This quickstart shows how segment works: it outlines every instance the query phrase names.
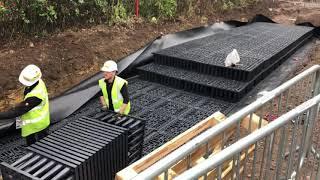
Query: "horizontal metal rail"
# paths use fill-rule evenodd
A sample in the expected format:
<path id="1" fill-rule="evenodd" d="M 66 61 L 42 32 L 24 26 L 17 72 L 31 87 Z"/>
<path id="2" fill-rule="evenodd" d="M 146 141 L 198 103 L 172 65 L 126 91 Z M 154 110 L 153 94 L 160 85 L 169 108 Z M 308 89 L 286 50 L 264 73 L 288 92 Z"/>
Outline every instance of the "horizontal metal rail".
<path id="1" fill-rule="evenodd" d="M 261 139 L 269 135 L 284 125 L 297 117 L 306 111 L 314 107 L 317 109 L 320 102 L 320 95 L 317 96 L 300 105 L 277 119 L 266 126 L 256 131 L 241 139 L 235 143 L 231 145 L 222 151 L 209 158 L 200 164 L 186 171 L 176 178 L 174 180 L 180 180 L 193 179 L 203 175 L 204 174 L 215 168 L 235 155 L 251 145 L 254 144 Z"/>

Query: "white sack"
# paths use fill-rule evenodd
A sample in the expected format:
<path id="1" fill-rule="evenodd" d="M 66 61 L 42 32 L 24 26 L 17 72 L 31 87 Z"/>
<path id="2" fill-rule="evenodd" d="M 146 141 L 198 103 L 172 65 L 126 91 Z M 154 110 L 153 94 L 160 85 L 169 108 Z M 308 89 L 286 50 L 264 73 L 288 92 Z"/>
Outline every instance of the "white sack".
<path id="1" fill-rule="evenodd" d="M 240 57 L 236 49 L 232 49 L 234 50 L 230 53 L 228 55 L 226 58 L 225 62 L 225 66 L 227 67 L 231 66 L 236 65 L 239 63 L 240 63 Z"/>

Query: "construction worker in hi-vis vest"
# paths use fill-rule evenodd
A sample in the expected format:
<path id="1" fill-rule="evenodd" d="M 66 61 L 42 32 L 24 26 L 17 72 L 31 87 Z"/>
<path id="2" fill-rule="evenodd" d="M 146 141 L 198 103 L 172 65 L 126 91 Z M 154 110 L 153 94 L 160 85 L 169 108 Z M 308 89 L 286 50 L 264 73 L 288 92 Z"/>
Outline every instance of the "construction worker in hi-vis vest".
<path id="1" fill-rule="evenodd" d="M 6 112 L 0 112 L 0 119 L 9 119 L 16 118 L 16 128 L 19 129 L 21 128 L 21 135 L 26 138 L 27 145 L 30 145 L 43 138 L 48 134 L 47 130 L 50 123 L 49 103 L 47 90 L 45 84 L 41 79 L 42 75 L 41 70 L 35 65 L 28 65 L 21 72 L 19 77 L 19 81 L 25 86 L 24 93 L 24 101 L 18 104 L 17 106 Z"/>
<path id="2" fill-rule="evenodd" d="M 100 79 L 99 81 L 99 85 L 101 89 L 100 95 L 100 99 L 101 103 L 105 109 L 108 109 L 120 114 L 121 115 L 127 115 L 130 111 L 130 103 L 128 91 L 128 82 L 125 80 L 117 76 L 116 74 L 118 70 L 116 62 L 109 60 L 110 61 L 106 61 L 101 69 L 104 73 L 104 78 Z"/>

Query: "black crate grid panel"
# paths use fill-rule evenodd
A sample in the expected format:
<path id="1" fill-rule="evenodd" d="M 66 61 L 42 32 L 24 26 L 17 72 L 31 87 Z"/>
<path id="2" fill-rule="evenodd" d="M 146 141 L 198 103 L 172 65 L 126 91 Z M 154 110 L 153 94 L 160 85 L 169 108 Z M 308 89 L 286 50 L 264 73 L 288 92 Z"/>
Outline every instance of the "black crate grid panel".
<path id="1" fill-rule="evenodd" d="M 97 109 L 98 112 L 96 113 L 91 114 L 87 115 L 86 119 L 93 119 L 117 126 L 128 130 L 128 160 L 129 164 L 130 164 L 136 161 L 142 157 L 143 145 L 145 134 L 146 121 L 144 119 L 131 116 L 121 116 L 119 117 L 117 113 L 110 111 L 101 110 Z"/>
<path id="2" fill-rule="evenodd" d="M 1 169 L 4 180 L 15 179 L 49 179 L 53 180 L 64 179 L 87 180 L 97 180 L 114 179 L 115 173 L 122 169 L 128 165 L 128 133 L 127 129 L 106 123 L 93 119 L 82 117 L 70 123 L 36 143 L 26 148 L 30 152 L 15 162 L 11 164 L 3 162 L 1 165 Z"/>
<path id="3" fill-rule="evenodd" d="M 288 26 L 270 23 L 253 23 L 253 24 L 237 28 L 227 31 L 219 32 L 213 35 L 191 41 L 175 46 L 164 49 L 154 53 L 154 62 L 137 68 L 139 72 L 144 80 L 156 82 L 165 85 L 195 93 L 220 99 L 231 102 L 237 102 L 257 84 L 313 36 L 313 28 L 309 27 L 292 26 Z M 227 56 L 234 48 L 238 51 L 241 60 L 238 66 L 225 67 L 225 60 Z"/>
<path id="4" fill-rule="evenodd" d="M 142 78 L 149 81 L 156 82 L 172 87 L 185 90 L 189 92 L 197 93 L 199 94 L 221 99 L 227 101 L 233 102 L 237 102 L 246 93 L 252 88 L 253 82 L 245 82 L 219 77 L 212 76 L 204 74 L 200 74 L 196 72 L 191 72 L 187 70 L 177 68 L 169 66 L 160 65 L 151 63 L 137 69 L 143 74 Z"/>

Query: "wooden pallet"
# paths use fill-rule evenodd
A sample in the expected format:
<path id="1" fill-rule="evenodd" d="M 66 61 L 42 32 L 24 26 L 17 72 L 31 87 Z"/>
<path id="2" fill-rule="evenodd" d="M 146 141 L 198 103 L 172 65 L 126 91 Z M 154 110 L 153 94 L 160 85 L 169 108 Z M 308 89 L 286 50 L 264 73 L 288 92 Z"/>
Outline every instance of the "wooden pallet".
<path id="1" fill-rule="evenodd" d="M 216 112 L 207 118 L 165 144 L 131 165 L 116 174 L 116 180 L 128 180 L 132 179 L 140 173 L 149 167 L 181 146 L 208 129 L 214 126 L 222 121 L 226 119 L 225 115 L 219 112 Z M 188 169 L 188 162 L 190 162 L 191 166 L 194 166 L 205 160 L 206 155 L 207 157 L 212 156 L 220 151 L 223 139 L 221 134 L 221 136 L 212 138 L 207 144 L 200 147 L 190 154 L 189 158 L 184 159 L 180 161 L 168 170 L 169 178 L 170 180 L 183 172 Z M 257 129 L 260 119 L 257 115 L 252 115 L 251 126 L 249 126 L 250 119 L 249 116 L 243 119 L 240 125 L 247 130 L 251 129 L 251 132 Z M 232 126 L 225 131 L 225 139 L 229 139 L 235 132 L 236 126 Z M 227 170 L 230 169 L 229 165 L 224 165 L 224 172 L 226 177 L 229 174 Z M 263 126 L 268 123 L 263 119 L 261 125 Z M 163 179 L 164 175 L 160 174 L 157 179 Z M 210 154 L 206 154 L 206 149 L 209 149 L 211 153 Z M 209 175 L 212 176 L 216 171 L 212 171 Z"/>
<path id="2" fill-rule="evenodd" d="M 232 160 L 225 162 L 222 166 L 221 180 L 222 179 L 232 179 L 232 174 L 234 177 L 233 173 L 232 168 L 233 170 L 233 160 Z M 218 175 L 218 170 L 216 169 L 213 170 L 207 173 L 207 179 L 216 179 Z M 240 173 L 244 172 L 243 171 L 243 166 L 246 155 L 246 152 L 242 152 L 239 159 L 240 159 L 240 164 L 239 169 L 240 167 Z M 253 146 L 250 146 L 247 152 L 247 156 L 250 157 L 254 151 L 255 147 L 255 145 L 251 145 Z M 237 160 L 234 167 L 237 168 L 236 163 L 237 165 Z M 204 179 L 205 178 L 201 177 L 200 180 Z"/>
<path id="3" fill-rule="evenodd" d="M 221 167 L 221 179 L 231 179 L 232 173 L 233 161 L 232 160 L 225 162 Z M 206 179 L 217 179 L 218 175 L 218 170 L 216 169 L 213 170 L 207 173 L 207 175 Z M 168 170 L 168 179 L 172 179 L 178 176 L 179 174 L 171 168 L 171 169 Z M 243 152 L 240 157 L 240 175 L 243 171 L 243 167 L 244 161 L 246 154 L 247 153 Z M 251 156 L 254 150 L 254 145 L 252 145 L 248 150 L 247 154 L 249 158 Z M 159 180 L 164 180 L 164 174 L 162 174 L 156 178 Z M 197 161 L 197 164 L 200 163 L 206 159 L 202 157 L 202 159 Z M 200 180 L 205 180 L 204 176 L 203 176 L 198 179 Z M 209 157 L 213 156 L 213 154 L 209 156 Z M 216 151 L 214 154 L 217 153 Z M 235 166 L 236 168 L 238 167 L 236 166 Z M 235 179 L 235 174 L 234 177 Z"/>

